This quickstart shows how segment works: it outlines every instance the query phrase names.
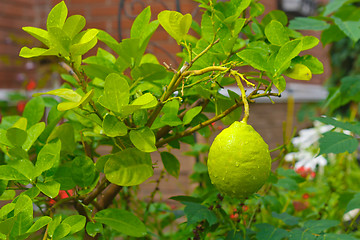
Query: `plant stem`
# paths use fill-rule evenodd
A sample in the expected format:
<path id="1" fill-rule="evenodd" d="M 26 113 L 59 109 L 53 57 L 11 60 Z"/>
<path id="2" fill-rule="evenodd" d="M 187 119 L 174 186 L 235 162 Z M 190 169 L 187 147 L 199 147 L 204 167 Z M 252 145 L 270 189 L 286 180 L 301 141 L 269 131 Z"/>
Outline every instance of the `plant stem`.
<path id="1" fill-rule="evenodd" d="M 237 83 L 239 88 L 240 88 L 242 99 L 244 106 L 244 116 L 242 120 L 242 122 L 247 123 L 249 116 L 249 105 L 247 99 L 245 90 L 241 82 L 241 80 L 237 72 L 233 71 L 232 70 L 231 75 L 233 75 Z"/>
<path id="2" fill-rule="evenodd" d="M 241 105 L 242 105 L 242 101 L 236 103 L 226 110 L 220 114 L 204 122 L 199 124 L 192 128 L 162 140 L 161 140 L 156 143 L 156 147 L 158 148 L 169 142 L 189 135 L 195 132 L 204 127 L 209 125 L 214 122 L 219 120 L 227 115 L 236 109 Z"/>
<path id="3" fill-rule="evenodd" d="M 86 197 L 83 201 L 83 204 L 88 205 L 105 189 L 110 182 L 104 177 L 96 188 L 89 194 Z"/>

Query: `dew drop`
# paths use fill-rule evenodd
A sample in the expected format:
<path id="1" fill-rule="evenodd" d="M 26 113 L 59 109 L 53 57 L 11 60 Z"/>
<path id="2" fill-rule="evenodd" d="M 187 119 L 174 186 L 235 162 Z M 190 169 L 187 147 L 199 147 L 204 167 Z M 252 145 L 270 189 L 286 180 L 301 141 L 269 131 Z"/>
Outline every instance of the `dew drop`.
<path id="1" fill-rule="evenodd" d="M 235 165 L 237 167 L 239 167 L 240 163 L 238 162 L 236 162 Z"/>

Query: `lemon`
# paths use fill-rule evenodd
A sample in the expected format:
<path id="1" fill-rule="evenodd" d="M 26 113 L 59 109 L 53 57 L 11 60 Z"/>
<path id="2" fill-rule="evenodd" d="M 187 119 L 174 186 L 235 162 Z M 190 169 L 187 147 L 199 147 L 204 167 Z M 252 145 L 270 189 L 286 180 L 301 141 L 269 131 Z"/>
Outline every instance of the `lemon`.
<path id="1" fill-rule="evenodd" d="M 269 176 L 271 168 L 271 159 L 268 147 L 260 135 L 256 132 L 252 126 L 244 122 L 240 122 L 236 121 L 217 135 L 209 150 L 208 161 L 208 170 L 211 181 L 218 189 L 221 192 L 235 198 L 245 198 L 258 191 L 263 185 Z"/>

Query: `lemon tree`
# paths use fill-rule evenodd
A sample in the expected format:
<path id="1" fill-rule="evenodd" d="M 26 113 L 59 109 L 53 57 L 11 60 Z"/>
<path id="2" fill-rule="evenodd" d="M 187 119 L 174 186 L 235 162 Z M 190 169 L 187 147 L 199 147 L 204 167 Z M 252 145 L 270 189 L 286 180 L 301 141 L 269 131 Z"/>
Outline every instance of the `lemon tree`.
<path id="1" fill-rule="evenodd" d="M 208 153 L 206 146 L 196 144 L 192 134 L 198 133 L 208 139 L 212 132 L 210 126 L 220 120 L 232 125 L 217 137 L 209 153 L 209 172 L 214 185 L 231 200 L 248 197 L 259 189 L 269 175 L 271 161 L 266 143 L 246 122 L 249 115 L 248 101 L 262 97 L 279 97 L 286 87 L 285 76 L 300 80 L 309 80 L 313 75 L 322 73 L 322 64 L 315 58 L 301 53 L 318 45 L 318 39 L 289 29 L 287 16 L 282 11 L 273 11 L 263 16 L 264 6 L 256 0 L 234 0 L 228 1 L 196 0 L 202 10 L 201 20 L 197 23 L 191 15 L 167 10 L 153 17 L 151 7 L 146 7 L 135 19 L 128 37 L 119 42 L 108 33 L 99 29 L 86 28 L 86 19 L 80 15 L 68 16 L 68 8 L 63 0 L 53 7 L 48 16 L 45 29 L 27 26 L 22 29 L 41 42 L 41 47 L 23 47 L 18 55 L 24 58 L 57 58 L 62 67 L 60 75 L 64 82 L 60 88 L 36 94 L 27 104 L 22 114 L 15 116 L 3 116 L 0 126 L 0 201 L 6 201 L 0 211 L 0 239 L 32 239 L 40 233 L 42 239 L 113 239 L 120 238 L 197 239 L 211 232 L 216 236 L 231 236 L 231 231 L 242 229 L 239 225 L 234 224 L 218 201 L 212 198 L 219 193 L 210 182 L 206 199 L 199 199 L 193 196 L 181 196 L 175 199 L 187 205 L 182 211 L 188 222 L 186 230 L 171 234 L 166 231 L 176 218 L 171 208 L 164 203 L 155 201 L 162 178 L 179 177 L 181 164 L 174 151 L 189 143 L 194 151 L 188 154 Z M 159 28 L 163 28 L 180 47 L 177 55 L 183 60 L 174 67 L 147 51 L 150 39 Z M 155 187 L 149 196 L 138 195 L 138 189 L 147 184 L 155 182 Z M 229 91 L 229 96 L 220 95 L 220 88 L 238 84 L 241 94 Z M 198 162 L 194 167 L 208 178 L 208 167 Z M 162 168 L 160 176 L 153 181 L 154 169 Z M 239 123 L 242 106 L 244 106 L 244 119 Z M 244 89 L 245 83 L 252 90 L 246 95 Z M 160 160 L 155 159 L 155 152 L 160 152 Z M 243 65 L 251 69 L 241 72 Z M 110 149 L 105 155 L 102 149 Z M 98 46 L 99 41 L 106 49 Z M 96 55 L 89 55 L 93 49 Z"/>

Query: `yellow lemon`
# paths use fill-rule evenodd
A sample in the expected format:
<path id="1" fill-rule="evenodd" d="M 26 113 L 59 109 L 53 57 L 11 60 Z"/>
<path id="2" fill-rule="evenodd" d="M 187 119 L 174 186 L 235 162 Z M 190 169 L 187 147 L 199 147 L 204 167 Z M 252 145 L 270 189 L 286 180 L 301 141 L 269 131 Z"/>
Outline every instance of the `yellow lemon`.
<path id="1" fill-rule="evenodd" d="M 253 127 L 244 122 L 240 122 L 236 121 L 218 135 L 216 137 L 210 148 L 207 162 L 210 178 L 213 184 L 217 187 L 219 191 L 232 197 L 239 198 L 245 198 L 258 191 L 266 181 L 269 176 L 271 169 L 271 159 L 268 147 L 260 135 L 255 131 Z"/>

